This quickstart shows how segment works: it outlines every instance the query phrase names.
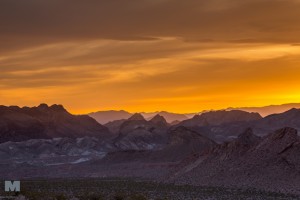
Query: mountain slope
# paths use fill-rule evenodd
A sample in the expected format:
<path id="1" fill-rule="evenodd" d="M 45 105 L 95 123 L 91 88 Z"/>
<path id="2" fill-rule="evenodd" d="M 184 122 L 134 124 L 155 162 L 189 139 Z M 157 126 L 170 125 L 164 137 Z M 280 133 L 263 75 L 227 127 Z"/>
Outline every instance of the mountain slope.
<path id="1" fill-rule="evenodd" d="M 300 109 L 296 109 L 294 108 L 292 109 L 287 111 L 283 113 L 270 115 L 254 123 L 253 127 L 255 128 L 255 132 L 258 134 L 261 134 L 270 132 L 274 131 L 283 127 L 291 127 L 297 129 L 299 132 L 300 130 Z"/>
<path id="2" fill-rule="evenodd" d="M 299 182 L 300 184 L 300 140 L 297 134 L 297 130 L 289 127 L 278 130 L 264 138 L 260 139 L 250 133 L 245 134 L 236 140 L 226 144 L 217 146 L 208 153 L 200 155 L 192 160 L 176 174 L 174 179 L 179 183 L 199 185 L 211 185 L 231 187 L 249 187 L 267 190 L 296 193 L 300 194 Z"/>
<path id="3" fill-rule="evenodd" d="M 289 127 L 294 128 L 300 131 L 300 109 L 294 108 L 283 113 L 270 115 L 263 118 L 257 113 L 248 113 L 244 111 L 216 111 L 212 112 L 204 113 L 193 118 L 189 120 L 184 121 L 174 126 L 176 127 L 181 126 L 188 127 L 200 132 L 204 135 L 220 143 L 231 140 L 235 138 L 244 131 L 248 127 L 252 128 L 254 133 L 260 136 L 264 136 L 279 129 L 283 127 Z"/>
<path id="4" fill-rule="evenodd" d="M 212 140 L 191 129 L 181 126 L 169 131 L 168 134 L 168 142 L 164 149 L 159 153 L 161 157 L 165 158 L 165 160 L 178 161 L 179 161 L 192 154 L 203 152 L 208 150 L 216 145 L 216 143 Z"/>
<path id="5" fill-rule="evenodd" d="M 144 117 L 140 114 L 135 114 L 120 125 L 119 132 L 119 136 L 115 140 L 114 144 L 119 148 L 123 150 L 151 150 L 160 149 L 166 142 L 167 137 L 166 133 L 168 128 L 168 125 L 163 117 L 159 116 L 154 117 L 153 120 L 148 121 L 144 119 Z"/>
<path id="6" fill-rule="evenodd" d="M 149 122 L 150 122 L 157 125 L 158 126 L 164 126 L 164 127 L 168 126 L 168 124 L 165 118 L 162 116 L 158 114 L 152 118 Z"/>

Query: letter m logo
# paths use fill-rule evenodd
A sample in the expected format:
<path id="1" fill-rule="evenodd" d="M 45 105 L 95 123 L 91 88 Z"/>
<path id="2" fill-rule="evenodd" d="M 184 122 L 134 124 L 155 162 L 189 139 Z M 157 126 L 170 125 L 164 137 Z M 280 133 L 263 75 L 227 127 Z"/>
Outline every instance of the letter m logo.
<path id="1" fill-rule="evenodd" d="M 20 181 L 5 181 L 5 192 L 11 192 L 15 191 L 16 192 L 20 192 Z"/>

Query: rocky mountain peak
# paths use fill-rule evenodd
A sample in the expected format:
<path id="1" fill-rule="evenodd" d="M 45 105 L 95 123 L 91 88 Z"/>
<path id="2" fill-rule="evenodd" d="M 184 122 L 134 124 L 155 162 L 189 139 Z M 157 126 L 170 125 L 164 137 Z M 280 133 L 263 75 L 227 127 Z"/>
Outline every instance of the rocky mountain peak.
<path id="1" fill-rule="evenodd" d="M 74 138 L 88 136 L 101 138 L 105 139 L 111 136 L 107 128 L 99 124 L 93 119 L 85 115 L 79 116 L 70 114 L 62 105 L 53 105 L 49 107 L 47 104 L 42 104 L 37 107 L 31 107 L 33 108 L 25 107 L 21 108 L 3 107 L 3 112 L 0 111 L 0 142 L 13 141 L 24 141 L 30 139 L 46 139 L 60 137 L 65 137 Z"/>
<path id="2" fill-rule="evenodd" d="M 36 108 L 43 109 L 48 109 L 49 107 L 47 104 L 43 103 L 42 103 Z"/>
<path id="3" fill-rule="evenodd" d="M 243 133 L 238 136 L 237 141 L 238 143 L 246 145 L 250 145 L 250 146 L 259 142 L 261 138 L 255 135 L 253 132 L 252 128 L 247 128 Z"/>
<path id="4" fill-rule="evenodd" d="M 274 140 L 279 140 L 284 138 L 289 139 L 297 139 L 298 135 L 297 134 L 298 131 L 296 129 L 288 127 L 286 127 L 277 131 L 273 134 L 271 135 L 271 139 Z"/>
<path id="5" fill-rule="evenodd" d="M 297 130 L 293 128 L 288 127 L 277 130 L 273 133 L 269 134 L 258 146 L 257 149 L 265 150 L 266 149 L 273 152 L 274 153 L 280 154 L 281 153 L 292 147 L 294 144 L 299 142 L 299 138 L 297 134 Z"/>
<path id="6" fill-rule="evenodd" d="M 162 116 L 158 114 L 154 116 L 150 121 L 151 122 L 158 125 L 168 125 L 168 124 L 165 118 Z"/>
<path id="7" fill-rule="evenodd" d="M 127 120 L 132 121 L 138 121 L 145 120 L 145 119 L 141 114 L 137 113 L 133 115 Z"/>
<path id="8" fill-rule="evenodd" d="M 50 106 L 51 109 L 55 111 L 62 112 L 66 112 L 66 109 L 61 105 L 53 104 L 55 105 Z"/>
<path id="9" fill-rule="evenodd" d="M 54 104 L 50 106 L 46 105 L 48 104 L 43 103 L 41 104 L 37 107 L 38 110 L 43 111 L 47 111 L 62 112 L 67 112 L 67 111 L 62 105 Z"/>

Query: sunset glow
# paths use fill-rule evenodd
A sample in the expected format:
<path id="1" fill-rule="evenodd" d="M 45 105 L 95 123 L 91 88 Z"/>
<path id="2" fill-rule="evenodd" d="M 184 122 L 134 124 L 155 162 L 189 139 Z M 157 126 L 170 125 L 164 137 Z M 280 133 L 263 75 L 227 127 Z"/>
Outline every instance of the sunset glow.
<path id="1" fill-rule="evenodd" d="M 209 109 L 220 109 L 230 107 L 261 106 L 296 102 L 300 102 L 299 90 L 300 86 L 300 2 L 293 0 L 247 0 L 243 1 L 227 0 L 197 1 L 189 0 L 185 1 L 179 0 L 99 1 L 89 4 L 83 1 L 46 1 L 40 2 L 33 0 L 23 2 L 13 0 L 0 2 L 0 27 L 5 27 L 0 29 L 0 104 L 5 105 L 34 106 L 43 102 L 50 104 L 62 104 L 73 113 L 86 113 L 99 110 L 126 110 L 132 112 L 147 112 L 164 110 L 172 112 L 184 113 L 197 112 Z M 7 12 L 8 8 L 15 8 L 18 12 Z M 56 15 L 51 15 L 55 11 Z"/>

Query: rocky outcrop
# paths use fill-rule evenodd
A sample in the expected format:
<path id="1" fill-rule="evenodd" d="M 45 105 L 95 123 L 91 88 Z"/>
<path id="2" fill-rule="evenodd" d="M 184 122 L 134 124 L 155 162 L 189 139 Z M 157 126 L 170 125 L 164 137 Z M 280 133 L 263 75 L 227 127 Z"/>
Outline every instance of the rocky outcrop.
<path id="1" fill-rule="evenodd" d="M 162 116 L 158 114 L 159 115 L 154 116 L 150 121 L 152 123 L 158 126 L 160 126 L 164 127 L 168 126 L 168 124 L 165 118 Z"/>
<path id="2" fill-rule="evenodd" d="M 155 150 L 163 148 L 167 140 L 167 133 L 168 125 L 163 117 L 157 116 L 152 120 L 148 121 L 144 119 L 144 117 L 140 114 L 135 114 L 127 120 L 122 123 L 119 129 L 119 136 L 114 140 L 114 144 L 115 144 L 117 148 L 124 150 Z"/>

